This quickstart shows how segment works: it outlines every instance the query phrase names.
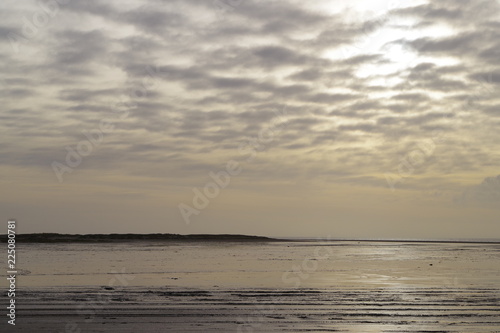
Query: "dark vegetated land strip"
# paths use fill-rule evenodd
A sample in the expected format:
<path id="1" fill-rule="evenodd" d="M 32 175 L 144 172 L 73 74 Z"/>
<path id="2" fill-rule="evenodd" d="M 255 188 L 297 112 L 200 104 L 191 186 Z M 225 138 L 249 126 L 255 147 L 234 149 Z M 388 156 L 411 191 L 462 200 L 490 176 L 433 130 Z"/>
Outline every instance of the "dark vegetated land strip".
<path id="1" fill-rule="evenodd" d="M 306 243 L 312 243 L 323 242 L 322 240 L 310 239 L 297 239 L 275 238 L 259 236 L 232 234 L 191 234 L 187 235 L 163 233 L 143 234 L 119 234 L 115 233 L 111 234 L 70 234 L 48 233 L 32 233 L 28 234 L 16 234 L 16 241 L 23 243 L 104 243 L 120 242 L 143 241 L 166 241 L 219 242 L 283 242 Z M 367 240 L 359 239 L 331 239 L 329 243 L 337 243 L 340 245 L 344 242 L 377 243 L 457 243 L 480 244 L 500 244 L 500 241 L 488 241 L 438 240 L 375 240 L 371 239 Z M 6 243 L 8 239 L 7 234 L 0 234 L 0 243 Z M 321 244 L 326 246 L 329 244 Z"/>
<path id="2" fill-rule="evenodd" d="M 71 234 L 46 233 L 36 233 L 32 234 L 16 234 L 16 240 L 21 243 L 73 243 L 98 242 L 102 243 L 109 242 L 149 241 L 206 241 L 229 242 L 233 241 L 238 242 L 278 242 L 285 241 L 266 237 L 257 236 L 222 234 L 218 235 L 214 234 L 195 234 L 191 235 L 169 234 L 156 233 L 152 234 Z M 0 242 L 4 243 L 7 242 L 7 235 L 0 235 Z"/>

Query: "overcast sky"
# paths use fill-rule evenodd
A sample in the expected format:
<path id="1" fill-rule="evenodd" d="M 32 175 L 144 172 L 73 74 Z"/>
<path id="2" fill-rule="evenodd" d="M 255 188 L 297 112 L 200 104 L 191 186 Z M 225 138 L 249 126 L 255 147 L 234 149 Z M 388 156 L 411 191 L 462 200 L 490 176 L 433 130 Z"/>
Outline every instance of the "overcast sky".
<path id="1" fill-rule="evenodd" d="M 0 171 L 0 209 L 4 218 L 18 218 L 20 232 L 107 233 L 237 233 L 280 236 L 407 238 L 500 238 L 500 117 L 499 108 L 500 62 L 500 3 L 496 1 L 397 1 L 193 0 L 137 1 L 59 0 L 29 1 L 3 0 L 0 4 Z"/>

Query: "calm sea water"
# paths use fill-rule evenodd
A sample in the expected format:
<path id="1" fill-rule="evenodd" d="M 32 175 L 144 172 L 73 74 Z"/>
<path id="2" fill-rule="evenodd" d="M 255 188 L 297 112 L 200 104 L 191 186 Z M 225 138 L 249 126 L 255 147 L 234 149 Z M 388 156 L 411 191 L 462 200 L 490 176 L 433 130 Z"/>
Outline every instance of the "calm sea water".
<path id="1" fill-rule="evenodd" d="M 107 286 L 113 278 L 113 285 L 122 284 L 132 286 L 170 286 L 204 288 L 218 287 L 225 288 L 293 288 L 300 287 L 323 288 L 361 285 L 367 287 L 374 286 L 410 287 L 416 286 L 496 288 L 500 286 L 500 244 L 401 243 L 357 242 L 319 242 L 245 243 L 151 243 L 79 244 L 19 244 L 17 251 L 17 266 L 22 275 L 18 276 L 18 285 L 29 287 L 60 286 Z"/>
<path id="2" fill-rule="evenodd" d="M 363 242 L 342 241 L 338 242 L 226 243 L 131 243 L 105 244 L 19 244 L 17 266 L 23 273 L 17 277 L 19 312 L 18 332 L 238 332 L 349 332 L 354 333 L 407 332 L 500 333 L 500 244 L 451 244 L 447 243 Z"/>

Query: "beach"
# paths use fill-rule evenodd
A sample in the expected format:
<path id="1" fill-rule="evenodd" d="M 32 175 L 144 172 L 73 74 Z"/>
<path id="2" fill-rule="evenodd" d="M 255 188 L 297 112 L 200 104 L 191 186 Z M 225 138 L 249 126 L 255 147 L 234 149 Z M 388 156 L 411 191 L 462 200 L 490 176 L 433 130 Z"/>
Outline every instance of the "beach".
<path id="1" fill-rule="evenodd" d="M 500 0 L 429 0 L 407 1 L 377 0 L 276 0 L 0 0 L 0 106 L 0 209 L 2 213 L 0 271 L 0 333 L 285 332 L 410 333 L 500 333 Z"/>
<path id="2" fill-rule="evenodd" d="M 21 332 L 308 332 L 500 332 L 500 244 L 324 241 L 309 242 L 162 242 L 67 244 L 20 244 L 16 324 L 14 331 Z"/>

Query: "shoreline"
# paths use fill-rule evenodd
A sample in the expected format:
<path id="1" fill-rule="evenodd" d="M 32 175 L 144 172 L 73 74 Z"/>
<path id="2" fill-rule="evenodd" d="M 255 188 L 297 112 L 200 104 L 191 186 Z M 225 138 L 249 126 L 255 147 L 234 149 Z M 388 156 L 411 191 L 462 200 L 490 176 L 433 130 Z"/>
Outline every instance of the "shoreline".
<path id="1" fill-rule="evenodd" d="M 500 244 L 500 240 L 459 240 L 461 239 L 453 240 L 449 240 L 431 239 L 427 240 L 415 239 L 353 239 L 333 238 L 325 240 L 323 239 L 307 239 L 281 238 L 277 239 L 292 242 L 351 242 L 374 243 L 432 243 L 455 244 Z"/>
<path id="2" fill-rule="evenodd" d="M 464 240 L 464 239 L 370 239 L 332 238 L 328 239 L 306 238 L 277 238 L 261 236 L 233 234 L 189 234 L 185 235 L 179 234 L 160 233 L 146 234 L 134 234 L 130 233 L 124 234 L 70 234 L 48 233 L 32 233 L 28 234 L 16 234 L 16 241 L 20 243 L 115 243 L 163 241 L 166 242 L 253 242 L 257 243 L 266 242 L 290 242 L 305 243 L 328 242 L 334 243 L 341 242 L 380 243 L 432 243 L 455 244 L 500 244 L 500 240 L 488 239 L 483 240 L 479 239 Z M 8 239 L 7 234 L 0 234 L 0 243 L 6 243 Z"/>

